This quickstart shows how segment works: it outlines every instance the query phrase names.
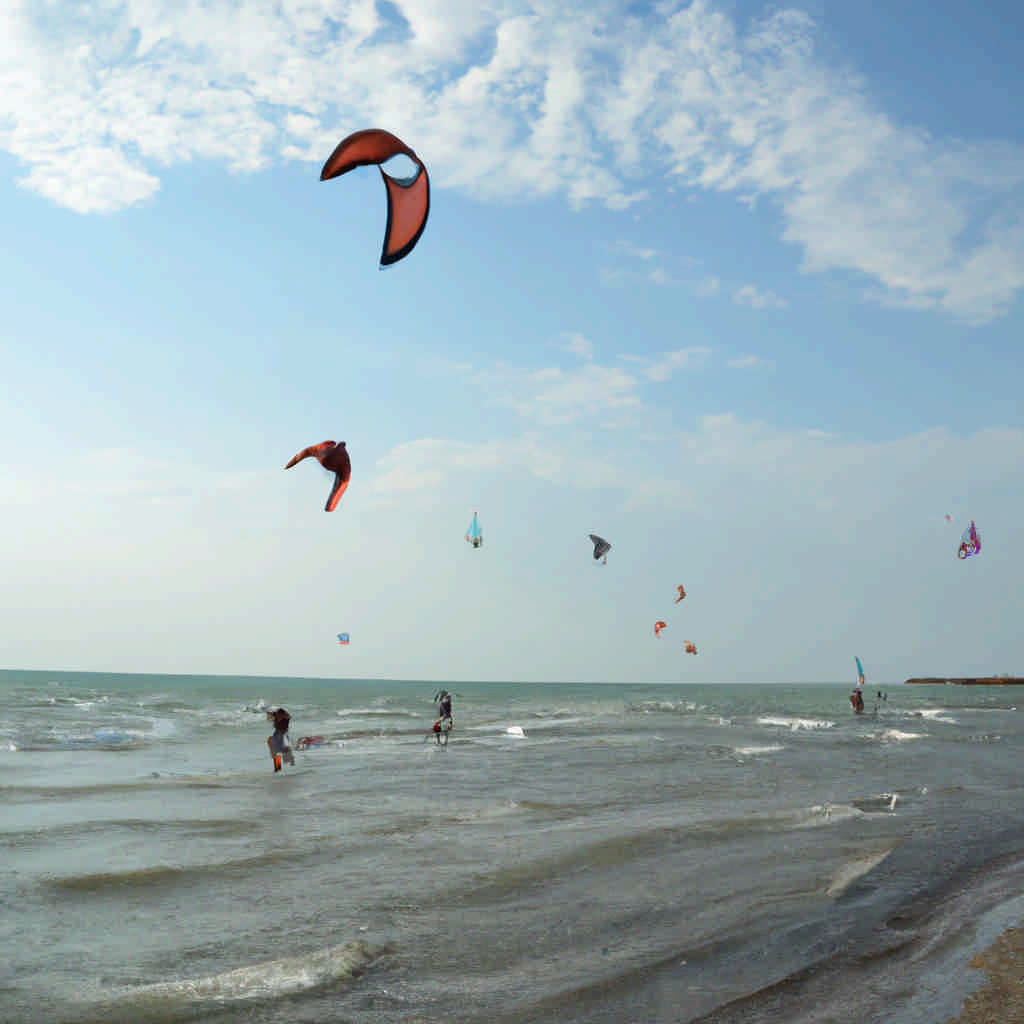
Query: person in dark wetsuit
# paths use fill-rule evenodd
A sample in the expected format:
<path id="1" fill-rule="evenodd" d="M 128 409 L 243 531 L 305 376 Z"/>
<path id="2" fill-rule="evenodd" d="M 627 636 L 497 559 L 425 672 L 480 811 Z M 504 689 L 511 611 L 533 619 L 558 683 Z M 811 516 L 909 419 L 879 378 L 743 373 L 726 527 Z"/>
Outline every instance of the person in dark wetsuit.
<path id="1" fill-rule="evenodd" d="M 279 772 L 282 767 L 282 759 L 290 765 L 294 765 L 294 757 L 287 736 L 290 723 L 290 716 L 284 708 L 278 708 L 267 712 L 267 719 L 274 722 L 274 733 L 268 738 L 267 742 L 274 765 L 274 773 Z"/>
<path id="2" fill-rule="evenodd" d="M 853 691 L 850 696 L 850 701 L 856 714 L 860 714 L 863 713 L 864 707 L 863 697 L 859 689 Z"/>

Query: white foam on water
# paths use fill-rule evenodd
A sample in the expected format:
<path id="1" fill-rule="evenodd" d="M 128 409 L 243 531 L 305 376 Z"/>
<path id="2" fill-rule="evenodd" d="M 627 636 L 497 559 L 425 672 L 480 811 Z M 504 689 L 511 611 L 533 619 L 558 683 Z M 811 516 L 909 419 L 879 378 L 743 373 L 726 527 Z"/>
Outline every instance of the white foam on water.
<path id="1" fill-rule="evenodd" d="M 835 722 L 830 720 L 783 716 L 762 716 L 757 719 L 757 724 L 766 726 L 787 728 L 791 731 L 816 730 L 828 729 L 835 727 Z"/>
<path id="2" fill-rule="evenodd" d="M 842 865 L 832 877 L 826 891 L 829 896 L 839 896 L 851 886 L 857 880 L 867 874 L 885 860 L 895 847 L 889 847 L 884 849 L 870 852 L 849 861 Z"/>
<path id="3" fill-rule="evenodd" d="M 860 818 L 864 816 L 862 811 L 852 805 L 827 803 L 820 805 L 815 805 L 798 812 L 792 816 L 792 824 L 797 828 L 811 828 L 837 824 L 852 818 Z"/>
<path id="4" fill-rule="evenodd" d="M 889 742 L 904 742 L 921 738 L 925 738 L 926 734 L 907 732 L 894 729 L 887 729 L 882 733 L 881 740 Z"/>
<path id="5" fill-rule="evenodd" d="M 759 745 L 733 748 L 735 754 L 739 756 L 755 756 L 761 754 L 765 754 L 772 753 L 784 750 L 786 746 L 779 744 L 770 744 L 766 745 Z"/>
<path id="6" fill-rule="evenodd" d="M 143 1005 L 152 1001 L 188 1001 L 201 1000 L 227 1002 L 284 996 L 353 977 L 374 959 L 375 953 L 365 942 L 355 941 L 334 946 L 303 955 L 258 963 L 206 977 L 128 987 L 116 991 L 113 998 L 118 1002 L 137 1002 Z"/>
<path id="7" fill-rule="evenodd" d="M 535 721 L 531 723 L 531 729 L 545 729 L 558 728 L 567 724 L 574 724 L 582 722 L 589 721 L 589 718 L 579 717 L 556 718 L 558 719 L 539 718 Z"/>
<path id="8" fill-rule="evenodd" d="M 957 724 L 957 720 L 948 714 L 948 709 L 942 708 L 913 709 L 910 713 L 913 717 L 919 717 L 931 721 L 941 722 L 947 724 Z"/>
<path id="9" fill-rule="evenodd" d="M 381 717 L 390 716 L 413 717 L 423 717 L 423 714 L 407 709 L 378 707 L 362 707 L 360 708 L 345 708 L 339 709 L 335 712 L 338 717 L 358 716 Z"/>
<path id="10" fill-rule="evenodd" d="M 518 725 L 510 725 L 505 728 L 505 734 L 511 736 L 525 738 L 526 735 L 522 727 Z"/>

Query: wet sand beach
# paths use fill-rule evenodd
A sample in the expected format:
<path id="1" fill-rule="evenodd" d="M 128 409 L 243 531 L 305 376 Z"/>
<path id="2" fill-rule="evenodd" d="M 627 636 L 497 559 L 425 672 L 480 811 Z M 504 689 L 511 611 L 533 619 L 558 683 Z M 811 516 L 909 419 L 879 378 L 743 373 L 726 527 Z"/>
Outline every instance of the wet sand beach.
<path id="1" fill-rule="evenodd" d="M 967 998 L 960 1014 L 945 1024 L 1010 1024 L 1014 1022 L 1024 1022 L 1024 921 L 1020 926 L 1008 929 L 984 952 L 975 954 L 968 966 L 987 975 L 986 983 Z"/>

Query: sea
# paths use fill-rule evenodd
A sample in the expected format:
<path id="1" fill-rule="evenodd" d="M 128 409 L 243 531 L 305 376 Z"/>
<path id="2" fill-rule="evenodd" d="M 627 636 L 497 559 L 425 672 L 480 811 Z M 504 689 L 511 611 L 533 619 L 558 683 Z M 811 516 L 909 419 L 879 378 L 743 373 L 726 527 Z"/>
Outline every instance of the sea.
<path id="1" fill-rule="evenodd" d="M 942 1024 L 985 979 L 967 961 L 1024 914 L 1024 689 L 867 684 L 865 715 L 853 714 L 849 685 L 632 685 L 358 680 L 0 671 L 0 1003 L 4 1021 L 288 1023 L 534 1022 L 884 1022 Z M 273 772 L 266 710 L 287 708 L 296 763 Z M 435 693 L 443 687 L 453 694 L 454 727 L 446 747 L 434 741 Z"/>

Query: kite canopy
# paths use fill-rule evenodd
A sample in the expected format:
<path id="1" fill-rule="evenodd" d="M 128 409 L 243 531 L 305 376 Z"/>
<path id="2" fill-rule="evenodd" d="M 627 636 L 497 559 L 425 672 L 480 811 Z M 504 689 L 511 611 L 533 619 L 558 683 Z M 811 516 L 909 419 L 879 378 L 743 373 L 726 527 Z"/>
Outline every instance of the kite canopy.
<path id="1" fill-rule="evenodd" d="M 655 623 L 654 627 L 654 631 L 656 636 L 660 636 L 661 630 L 667 627 L 667 624 L 663 621 L 660 620 Z"/>
<path id="2" fill-rule="evenodd" d="M 291 468 L 299 462 L 313 456 L 328 470 L 334 472 L 335 480 L 325 506 L 325 511 L 334 511 L 348 486 L 351 475 L 351 465 L 345 442 L 335 443 L 332 439 L 316 445 L 309 446 L 298 453 L 286 464 L 285 469 Z"/>
<path id="3" fill-rule="evenodd" d="M 593 556 L 595 560 L 599 560 L 611 550 L 612 545 L 602 538 L 591 533 L 588 538 L 594 543 L 594 551 Z"/>
<path id="4" fill-rule="evenodd" d="M 961 543 L 958 549 L 958 558 L 965 559 L 980 552 L 981 548 L 980 536 L 977 531 L 974 521 L 972 520 L 968 528 L 964 530 L 961 539 Z"/>
<path id="5" fill-rule="evenodd" d="M 473 548 L 479 548 L 482 544 L 482 531 L 479 525 L 477 513 L 474 513 L 473 519 L 465 535 L 465 540 L 472 545 Z"/>
<path id="6" fill-rule="evenodd" d="M 412 149 L 390 132 L 379 129 L 368 129 L 355 132 L 340 142 L 322 168 L 320 180 L 324 181 L 338 177 L 360 166 L 377 165 L 385 185 L 388 207 L 386 228 L 380 261 L 381 267 L 394 264 L 409 254 L 416 245 L 426 226 L 430 203 L 429 177 L 425 166 Z M 417 171 L 409 178 L 399 178 L 388 174 L 380 165 L 397 155 L 405 155 L 417 165 Z"/>
<path id="7" fill-rule="evenodd" d="M 340 645 L 348 645 L 350 641 L 350 636 L 348 632 L 336 634 Z"/>
<path id="8" fill-rule="evenodd" d="M 862 665 L 858 656 L 855 656 L 855 661 L 857 666 L 858 678 L 857 686 L 862 687 L 865 682 L 865 674 Z"/>

